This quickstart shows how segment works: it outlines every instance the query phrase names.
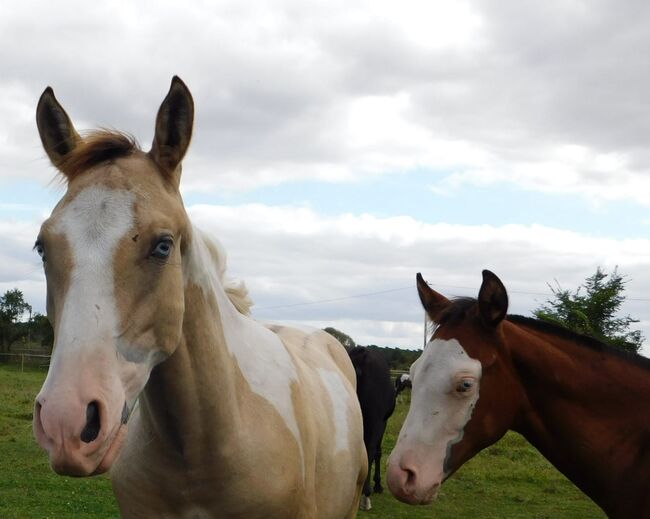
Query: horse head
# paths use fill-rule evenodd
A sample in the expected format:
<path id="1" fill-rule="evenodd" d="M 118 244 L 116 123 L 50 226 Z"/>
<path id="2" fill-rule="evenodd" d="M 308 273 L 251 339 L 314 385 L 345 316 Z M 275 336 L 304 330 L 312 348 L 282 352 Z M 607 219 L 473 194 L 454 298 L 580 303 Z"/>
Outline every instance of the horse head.
<path id="1" fill-rule="evenodd" d="M 125 439 L 129 415 L 154 366 L 172 354 L 180 341 L 184 311 L 182 255 L 191 231 L 178 189 L 182 159 L 190 142 L 193 120 L 193 100 L 184 82 L 175 77 L 158 113 L 152 149 L 147 153 L 140 150 L 132 139 L 118 132 L 98 131 L 81 137 L 49 87 L 42 94 L 37 109 L 37 125 L 45 151 L 66 182 L 68 190 L 41 227 L 35 247 L 43 262 L 47 286 L 47 312 L 54 329 L 54 347 L 48 375 L 35 401 L 33 428 L 38 443 L 47 451 L 52 467 L 57 473 L 78 476 L 96 474 L 109 470 Z"/>

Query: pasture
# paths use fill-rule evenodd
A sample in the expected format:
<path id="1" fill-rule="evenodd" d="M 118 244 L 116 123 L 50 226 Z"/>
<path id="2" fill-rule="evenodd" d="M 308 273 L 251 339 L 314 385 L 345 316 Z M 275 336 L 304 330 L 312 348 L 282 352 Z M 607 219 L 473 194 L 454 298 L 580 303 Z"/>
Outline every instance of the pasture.
<path id="1" fill-rule="evenodd" d="M 605 515 L 517 434 L 509 433 L 505 438 L 470 461 L 442 487 L 438 501 L 426 507 L 411 507 L 398 502 L 386 490 L 384 495 L 372 495 L 373 510 L 359 513 L 358 517 L 372 519 L 481 517 L 486 518 L 599 518 Z M 119 517 L 108 477 L 78 479 L 56 476 L 49 468 L 46 455 L 33 440 L 31 421 L 33 400 L 45 377 L 45 371 L 22 371 L 10 366 L 0 365 L 0 518 L 102 518 Z M 401 395 L 393 417 L 389 421 L 384 443 L 384 465 L 407 411 L 408 395 Z"/>

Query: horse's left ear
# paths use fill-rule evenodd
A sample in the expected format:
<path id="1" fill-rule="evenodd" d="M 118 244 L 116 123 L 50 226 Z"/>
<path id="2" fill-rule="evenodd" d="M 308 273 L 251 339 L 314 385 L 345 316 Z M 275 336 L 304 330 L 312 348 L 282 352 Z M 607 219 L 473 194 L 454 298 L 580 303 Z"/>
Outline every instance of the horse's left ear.
<path id="1" fill-rule="evenodd" d="M 194 114 L 194 105 L 192 96 L 186 85 L 178 76 L 173 76 L 169 92 L 160 107 L 157 115 L 154 140 L 149 154 L 154 161 L 161 169 L 164 174 L 178 186 L 180 182 L 180 164 L 189 146 L 192 134 Z"/>
<path id="2" fill-rule="evenodd" d="M 478 301 L 480 314 L 486 324 L 492 326 L 496 326 L 506 317 L 508 306 L 508 298 L 506 290 L 502 282 L 495 274 L 488 270 L 482 270 L 483 281 L 479 292 Z"/>

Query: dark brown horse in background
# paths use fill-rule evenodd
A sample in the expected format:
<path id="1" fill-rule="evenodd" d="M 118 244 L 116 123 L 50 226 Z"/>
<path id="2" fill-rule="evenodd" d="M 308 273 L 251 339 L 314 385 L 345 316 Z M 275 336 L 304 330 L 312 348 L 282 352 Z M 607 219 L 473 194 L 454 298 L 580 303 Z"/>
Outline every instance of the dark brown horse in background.
<path id="1" fill-rule="evenodd" d="M 484 271 L 478 299 L 449 300 L 429 287 L 418 273 L 417 284 L 421 301 L 430 318 L 437 326 L 421 357 L 411 366 L 412 398 L 410 410 L 390 459 L 387 478 L 390 489 L 399 499 L 413 504 L 429 502 L 435 497 L 442 482 L 482 449 L 496 442 L 510 429 L 519 432 L 554 465 L 612 518 L 650 518 L 650 359 L 613 349 L 595 340 L 538 320 L 517 316 L 507 316 L 508 298 L 503 284 L 492 272 Z"/>

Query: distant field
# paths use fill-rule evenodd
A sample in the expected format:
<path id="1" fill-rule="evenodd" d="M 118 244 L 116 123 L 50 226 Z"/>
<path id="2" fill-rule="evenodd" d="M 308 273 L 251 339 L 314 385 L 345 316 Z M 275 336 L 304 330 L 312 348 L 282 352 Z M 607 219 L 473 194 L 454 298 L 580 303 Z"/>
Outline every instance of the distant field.
<path id="1" fill-rule="evenodd" d="M 602 518 L 606 516 L 519 436 L 513 433 L 506 436 L 501 442 L 477 456 L 445 484 L 436 503 L 425 507 L 411 507 L 398 502 L 388 493 L 373 496 L 373 510 L 360 513 L 359 517 L 391 519 L 410 518 L 526 518 L 551 518 L 555 519 Z M 0 366 L 0 519 L 26 518 L 35 519 L 102 518 L 119 517 L 108 477 L 78 479 L 59 477 L 51 472 L 45 455 L 32 438 L 31 421 L 33 400 L 45 377 L 44 371 L 28 371 L 23 373 L 11 367 Z M 383 452 L 390 453 L 407 410 L 407 402 L 401 402 L 390 422 Z"/>

